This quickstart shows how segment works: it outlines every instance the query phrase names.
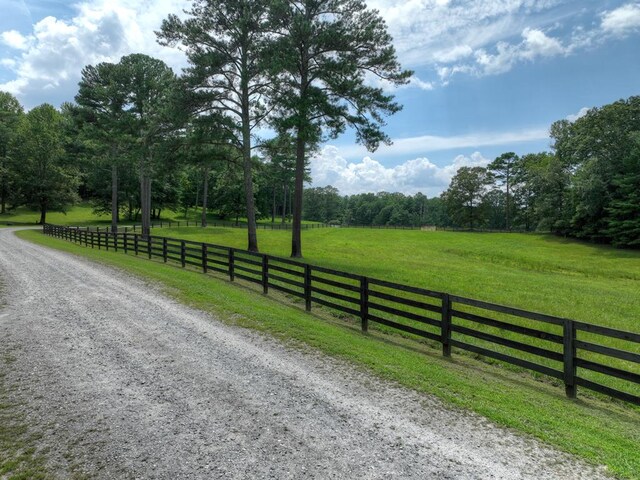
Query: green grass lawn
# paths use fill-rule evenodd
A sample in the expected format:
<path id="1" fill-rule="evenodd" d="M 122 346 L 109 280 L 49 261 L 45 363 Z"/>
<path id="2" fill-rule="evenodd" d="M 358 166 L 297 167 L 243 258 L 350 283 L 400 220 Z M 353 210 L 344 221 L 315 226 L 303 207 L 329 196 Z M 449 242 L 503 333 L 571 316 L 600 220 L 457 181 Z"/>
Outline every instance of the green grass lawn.
<path id="1" fill-rule="evenodd" d="M 598 397 L 584 396 L 572 401 L 565 398 L 563 390 L 551 382 L 537 380 L 530 375 L 486 364 L 468 356 L 441 357 L 439 352 L 423 344 L 377 331 L 363 336 L 356 325 L 326 314 L 308 314 L 293 306 L 278 295 L 263 296 L 255 290 L 186 269 L 120 253 L 93 250 L 30 231 L 18 233 L 23 238 L 119 267 L 158 283 L 168 294 L 185 303 L 216 314 L 226 322 L 263 331 L 296 345 L 306 345 L 349 361 L 381 376 L 416 390 L 432 394 L 455 406 L 474 411 L 501 425 L 512 427 L 595 463 L 607 465 L 610 471 L 623 478 L 640 478 L 640 409 Z M 580 286 L 568 287 L 566 295 L 594 282 L 592 288 L 606 284 L 608 278 L 617 284 L 629 283 L 628 291 L 637 299 L 638 263 L 638 254 L 560 241 L 544 236 L 503 235 L 481 235 L 450 233 L 375 231 L 328 229 L 304 232 L 306 260 L 384 278 L 393 275 L 394 280 L 512 304 L 502 291 L 538 288 L 519 277 L 531 274 L 536 282 L 546 278 L 560 287 L 563 271 L 566 278 L 579 281 Z M 169 234 L 243 248 L 245 231 L 229 229 L 214 229 L 204 232 L 193 229 L 182 229 Z M 288 241 L 287 232 L 260 232 L 263 251 L 284 255 Z M 539 299 L 525 308 L 546 306 L 542 298 L 523 291 L 516 299 Z M 570 252 L 577 252 L 573 258 L 593 260 L 572 266 Z M 517 267 L 517 248 L 523 256 L 523 267 Z M 465 279 L 465 271 L 478 282 Z M 389 251 L 393 251 L 397 258 L 392 262 Z M 569 258 L 553 251 L 566 251 Z M 411 270 L 402 271 L 400 263 Z"/>
<path id="2" fill-rule="evenodd" d="M 305 262 L 354 273 L 544 313 L 627 330 L 640 331 L 640 251 L 617 250 L 610 247 L 587 244 L 547 235 L 379 230 L 338 228 L 303 230 L 303 249 Z M 174 228 L 155 232 L 161 235 L 246 249 L 246 230 L 215 228 Z M 291 234 L 285 231 L 262 231 L 258 232 L 261 252 L 287 257 L 290 252 Z"/>
<path id="3" fill-rule="evenodd" d="M 93 212 L 93 207 L 87 202 L 69 208 L 66 213 L 56 212 L 48 212 L 46 219 L 48 223 L 60 225 L 86 226 L 105 225 L 111 225 L 111 215 L 98 215 Z M 10 223 L 15 224 L 37 224 L 40 219 L 40 213 L 25 207 L 20 207 L 5 214 L 0 214 L 0 226 Z M 185 214 L 184 210 L 177 211 L 163 210 L 160 217 L 162 221 L 182 222 L 186 220 L 199 222 L 201 218 L 201 208 L 190 208 Z M 219 216 L 212 214 L 207 214 L 208 222 L 221 222 Z M 259 225 L 271 224 L 271 217 L 257 220 Z M 140 224 L 139 218 L 136 222 L 123 220 L 120 224 L 125 225 L 135 223 Z M 224 223 L 233 223 L 236 218 L 226 218 Z M 276 218 L 275 225 L 281 225 L 281 218 Z M 246 218 L 239 218 L 239 222 L 246 222 Z M 319 222 L 310 222 L 304 221 L 303 223 L 315 224 Z M 152 220 L 155 224 L 160 220 Z M 289 227 L 290 222 L 286 222 Z"/>

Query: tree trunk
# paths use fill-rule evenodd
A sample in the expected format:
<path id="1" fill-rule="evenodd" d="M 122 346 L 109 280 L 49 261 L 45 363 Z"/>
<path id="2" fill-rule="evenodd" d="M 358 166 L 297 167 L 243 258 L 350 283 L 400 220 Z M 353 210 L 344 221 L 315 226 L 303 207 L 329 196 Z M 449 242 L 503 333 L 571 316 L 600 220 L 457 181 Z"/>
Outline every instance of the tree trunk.
<path id="1" fill-rule="evenodd" d="M 47 207 L 47 206 L 46 202 L 42 202 L 44 203 L 41 203 L 41 213 L 39 225 L 43 225 L 46 223 Z"/>
<path id="2" fill-rule="evenodd" d="M 0 187 L 0 214 L 5 214 L 6 212 L 6 203 L 7 191 L 6 182 L 4 178 L 3 177 Z"/>
<path id="3" fill-rule="evenodd" d="M 272 198 L 272 223 L 275 223 L 276 207 L 276 187 L 274 186 L 272 190 L 273 193 Z"/>
<path id="4" fill-rule="evenodd" d="M 117 233 L 118 229 L 118 214 L 119 210 L 118 199 L 118 172 L 117 165 L 113 163 L 112 168 L 112 216 L 111 229 L 112 233 Z"/>
<path id="5" fill-rule="evenodd" d="M 506 177 L 506 221 L 505 226 L 506 224 L 506 230 L 509 231 L 510 229 L 510 172 L 507 166 Z"/>
<path id="6" fill-rule="evenodd" d="M 281 223 L 284 224 L 285 222 L 286 217 L 287 201 L 287 186 L 285 183 L 283 186 L 283 195 L 282 210 L 282 214 Z"/>
<path id="7" fill-rule="evenodd" d="M 305 141 L 300 130 L 298 130 L 296 142 L 296 162 L 295 181 L 292 230 L 292 244 L 291 257 L 296 258 L 302 258 L 301 232 L 301 220 L 303 197 L 303 187 L 306 146 Z"/>
<path id="8" fill-rule="evenodd" d="M 142 229 L 141 233 L 142 237 L 146 238 L 150 235 L 150 231 L 151 197 L 151 178 L 142 165 L 141 170 L 141 219 Z"/>
<path id="9" fill-rule="evenodd" d="M 207 224 L 207 218 L 208 196 L 208 188 L 209 168 L 207 165 L 204 169 L 203 177 L 204 175 L 203 188 L 202 213 L 201 216 L 201 226 L 206 228 Z"/>
<path id="10" fill-rule="evenodd" d="M 241 120 L 242 126 L 242 146 L 245 199 L 246 203 L 248 244 L 247 250 L 253 252 L 258 252 L 257 230 L 256 223 L 254 191 L 253 190 L 251 147 L 250 115 L 249 106 L 250 106 L 249 95 L 247 57 L 245 52 L 242 57 L 241 99 L 242 109 L 242 116 Z"/>

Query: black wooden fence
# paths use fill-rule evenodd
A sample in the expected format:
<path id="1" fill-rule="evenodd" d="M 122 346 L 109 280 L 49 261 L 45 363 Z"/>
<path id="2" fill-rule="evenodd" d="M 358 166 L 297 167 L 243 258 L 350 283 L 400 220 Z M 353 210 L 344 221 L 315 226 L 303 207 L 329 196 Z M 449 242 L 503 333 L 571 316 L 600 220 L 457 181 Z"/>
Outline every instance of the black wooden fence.
<path id="1" fill-rule="evenodd" d="M 358 319 L 364 332 L 374 323 L 378 329 L 400 331 L 403 335 L 420 337 L 441 346 L 444 356 L 450 356 L 453 348 L 467 351 L 486 359 L 497 360 L 552 377 L 564 384 L 567 397 L 576 398 L 578 385 L 640 406 L 640 334 L 532 312 L 449 294 L 312 265 L 294 260 L 219 245 L 155 236 L 144 237 L 136 233 L 113 233 L 45 224 L 44 234 L 75 242 L 90 248 L 120 251 L 179 263 L 183 267 L 190 266 L 201 269 L 203 273 L 218 272 L 231 280 L 240 279 L 260 285 L 266 295 L 272 288 L 303 301 L 308 312 L 314 304 L 327 307 L 339 315 Z"/>

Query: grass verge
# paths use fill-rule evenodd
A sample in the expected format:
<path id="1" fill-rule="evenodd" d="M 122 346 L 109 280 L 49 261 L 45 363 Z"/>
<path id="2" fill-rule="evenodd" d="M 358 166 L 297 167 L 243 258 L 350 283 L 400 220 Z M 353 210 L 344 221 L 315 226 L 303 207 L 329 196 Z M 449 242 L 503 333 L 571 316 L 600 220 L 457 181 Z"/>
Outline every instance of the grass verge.
<path id="1" fill-rule="evenodd" d="M 306 313 L 290 304 L 285 304 L 276 296 L 263 296 L 253 289 L 232 284 L 225 280 L 145 259 L 112 252 L 92 250 L 42 235 L 39 231 L 18 232 L 19 237 L 50 247 L 69 252 L 116 267 L 160 284 L 169 295 L 184 303 L 215 314 L 225 322 L 265 332 L 287 341 L 310 346 L 330 355 L 345 359 L 382 377 L 416 390 L 434 395 L 455 406 L 473 411 L 497 423 L 534 436 L 560 449 L 577 455 L 592 463 L 606 465 L 609 471 L 622 478 L 640 478 L 640 458 L 637 447 L 640 442 L 640 410 L 620 403 L 586 396 L 574 401 L 565 398 L 561 389 L 549 382 L 534 379 L 530 374 L 521 374 L 493 365 L 488 365 L 469 357 L 442 358 L 438 351 L 425 345 L 396 336 L 377 333 L 362 335 L 355 326 L 328 315 L 322 317 Z"/>
<path id="2" fill-rule="evenodd" d="M 51 478 L 47 471 L 42 454 L 38 453 L 36 448 L 38 441 L 38 436 L 30 432 L 21 407 L 12 400 L 6 380 L 6 371 L 14 360 L 13 356 L 9 353 L 3 353 L 0 357 L 0 479 L 7 480 L 43 480 Z"/>

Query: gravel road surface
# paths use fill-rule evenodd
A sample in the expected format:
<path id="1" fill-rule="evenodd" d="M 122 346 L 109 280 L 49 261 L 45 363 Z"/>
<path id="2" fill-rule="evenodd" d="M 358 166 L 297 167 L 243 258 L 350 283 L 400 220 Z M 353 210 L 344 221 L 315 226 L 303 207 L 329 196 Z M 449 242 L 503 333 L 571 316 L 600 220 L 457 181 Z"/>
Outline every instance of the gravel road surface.
<path id="1" fill-rule="evenodd" d="M 339 361 L 283 345 L 263 335 L 222 324 L 215 317 L 187 308 L 161 295 L 159 289 L 123 272 L 19 240 L 10 229 L 0 229 L 0 275 L 4 283 L 4 306 L 0 307 L 0 355 L 12 355 L 17 360 L 0 368 L 8 369 L 6 381 L 18 387 L 14 393 L 24 405 L 28 423 L 40 435 L 52 473 L 64 479 L 79 471 L 91 478 L 215 479 L 220 478 L 326 479 L 605 479 L 603 471 L 527 438 L 497 427 L 481 417 L 446 407 L 434 398 L 391 385 Z"/>

